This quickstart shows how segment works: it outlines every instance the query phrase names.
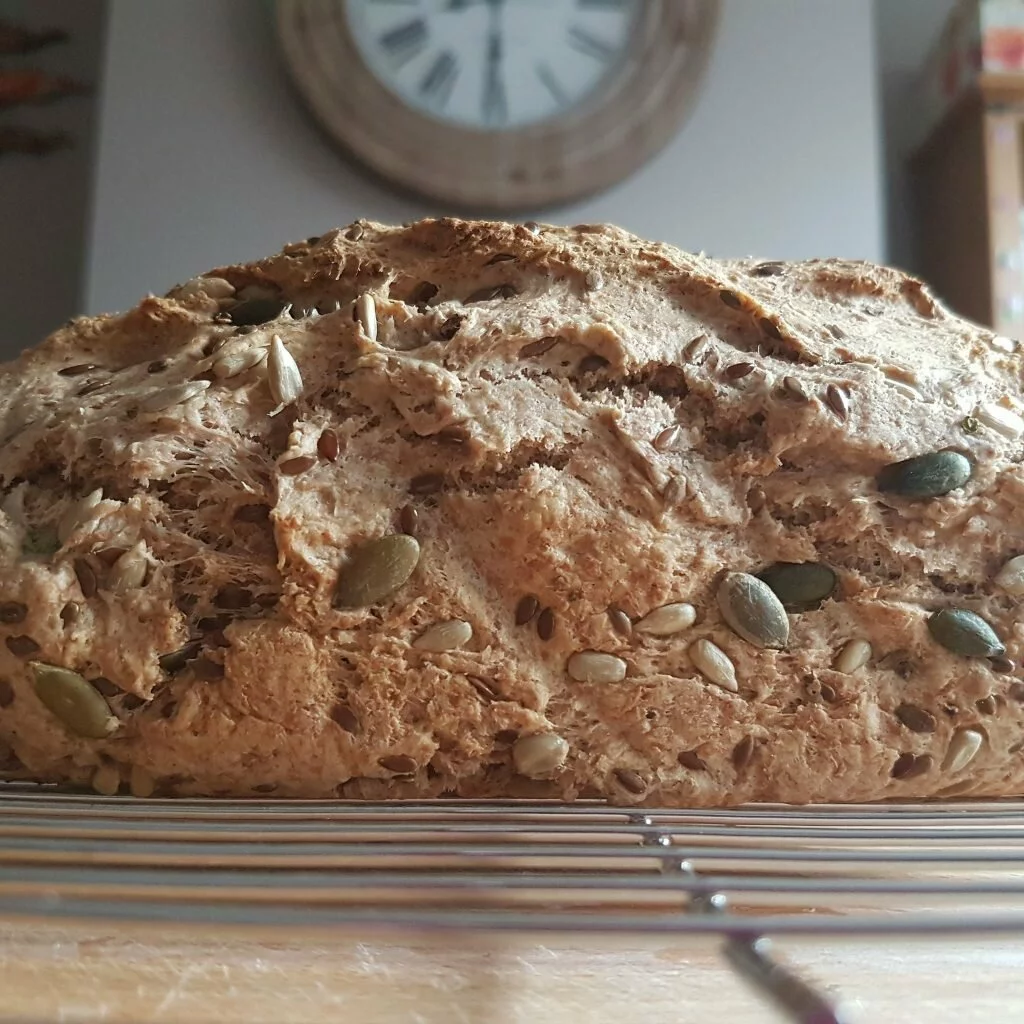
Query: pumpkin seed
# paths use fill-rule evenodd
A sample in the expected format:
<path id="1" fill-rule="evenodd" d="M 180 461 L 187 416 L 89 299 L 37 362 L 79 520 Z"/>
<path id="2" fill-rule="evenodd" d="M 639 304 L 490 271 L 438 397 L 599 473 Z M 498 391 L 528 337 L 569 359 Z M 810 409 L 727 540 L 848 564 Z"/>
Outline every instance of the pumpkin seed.
<path id="1" fill-rule="evenodd" d="M 965 456 L 955 451 L 944 450 L 915 457 L 888 465 L 878 475 L 877 484 L 880 491 L 915 499 L 923 499 L 941 496 L 965 485 L 972 476 L 973 466 Z"/>
<path id="2" fill-rule="evenodd" d="M 628 792 L 634 795 L 641 795 L 645 793 L 648 787 L 646 782 L 642 776 L 636 771 L 629 769 L 618 768 L 613 771 L 613 775 L 616 781 Z"/>
<path id="3" fill-rule="evenodd" d="M 1000 405 L 993 403 L 986 403 L 979 406 L 974 415 L 979 422 L 1010 440 L 1015 440 L 1024 434 L 1024 419 L 1012 411 Z"/>
<path id="4" fill-rule="evenodd" d="M 703 638 L 694 642 L 689 649 L 689 655 L 695 666 L 708 681 L 731 692 L 738 692 L 738 686 L 734 664 L 725 652 L 711 641 Z"/>
<path id="5" fill-rule="evenodd" d="M 540 604 L 537 598 L 532 595 L 526 595 L 521 598 L 517 604 L 514 616 L 515 625 L 519 626 L 524 625 L 532 620 L 536 616 L 540 609 Z"/>
<path id="6" fill-rule="evenodd" d="M 873 650 L 871 644 L 863 639 L 856 638 L 848 641 L 840 650 L 833 663 L 834 670 L 845 674 L 852 674 L 867 664 L 872 656 Z"/>
<path id="7" fill-rule="evenodd" d="M 1005 652 L 1005 647 L 989 624 L 980 616 L 965 609 L 946 608 L 934 613 L 929 618 L 927 623 L 930 633 L 937 642 L 954 653 L 967 657 L 985 657 L 1002 656 Z"/>
<path id="8" fill-rule="evenodd" d="M 351 557 L 342 570 L 334 601 L 336 607 L 349 609 L 369 606 L 384 600 L 405 584 L 416 568 L 420 557 L 420 544 L 413 538 L 404 534 L 393 534 L 365 543 Z"/>
<path id="9" fill-rule="evenodd" d="M 102 764 L 94 773 L 91 782 L 92 788 L 100 795 L 109 797 L 117 794 L 121 784 L 121 776 L 118 767 L 112 764 Z"/>
<path id="10" fill-rule="evenodd" d="M 519 774 L 529 778 L 542 778 L 548 776 L 564 764 L 569 752 L 569 745 L 563 737 L 552 733 L 544 733 L 521 738 L 515 741 L 512 751 L 512 758 L 515 769 Z"/>
<path id="11" fill-rule="evenodd" d="M 159 656 L 158 663 L 162 671 L 171 674 L 175 674 L 183 670 L 189 662 L 197 658 L 202 648 L 202 642 L 197 640 L 188 643 L 176 650 Z"/>
<path id="12" fill-rule="evenodd" d="M 950 774 L 954 774 L 963 770 L 978 754 L 984 742 L 984 736 L 977 730 L 966 728 L 957 730 L 952 737 L 941 766 L 942 771 Z"/>
<path id="13" fill-rule="evenodd" d="M 472 626 L 468 622 L 456 619 L 437 623 L 428 628 L 413 642 L 412 646 L 419 650 L 430 652 L 443 652 L 459 648 L 469 642 L 473 635 Z"/>
<path id="14" fill-rule="evenodd" d="M 691 604 L 683 602 L 665 604 L 653 610 L 638 621 L 634 627 L 637 632 L 658 636 L 668 636 L 689 628 L 696 622 L 696 608 Z"/>
<path id="15" fill-rule="evenodd" d="M 904 726 L 915 733 L 933 733 L 936 728 L 936 719 L 930 712 L 915 705 L 904 703 L 895 708 L 895 715 Z"/>
<path id="16" fill-rule="evenodd" d="M 46 526 L 30 527 L 26 532 L 22 542 L 22 554 L 27 557 L 37 557 L 46 558 L 52 556 L 60 549 L 61 545 L 57 532 L 51 528 Z"/>
<path id="17" fill-rule="evenodd" d="M 782 648 L 786 646 L 789 636 L 789 621 L 784 607 L 770 587 L 765 582 L 747 573 L 735 572 L 727 575 L 718 589 L 718 604 L 725 622 L 742 638 L 760 648 Z"/>
<path id="18" fill-rule="evenodd" d="M 118 720 L 112 715 L 106 702 L 94 687 L 80 674 L 61 667 L 39 663 L 32 665 L 34 676 L 34 690 L 40 700 L 54 716 L 58 718 L 70 732 L 82 737 L 98 739 L 105 738 L 118 727 Z"/>
<path id="19" fill-rule="evenodd" d="M 65 512 L 58 523 L 57 532 L 60 543 L 65 543 L 79 526 L 83 523 L 89 514 L 103 499 L 103 488 L 97 488 L 79 501 L 71 505 Z"/>
<path id="20" fill-rule="evenodd" d="M 227 319 L 233 326 L 252 326 L 264 324 L 279 317 L 285 308 L 286 302 L 278 298 L 259 297 L 246 300 L 238 303 L 227 312 Z"/>
<path id="21" fill-rule="evenodd" d="M 300 397 L 303 389 L 302 377 L 296 362 L 287 349 L 279 336 L 275 335 L 272 339 L 268 356 L 268 380 L 271 393 L 278 406 L 271 414 L 272 416 Z"/>
<path id="22" fill-rule="evenodd" d="M 1005 563 L 996 576 L 994 582 L 1000 587 L 1014 596 L 1024 596 L 1024 554 L 1010 559 Z"/>
<path id="23" fill-rule="evenodd" d="M 597 651 L 588 650 L 574 653 L 567 662 L 567 671 L 570 677 L 578 682 L 599 684 L 620 682 L 625 678 L 627 671 L 627 663 L 617 656 Z"/>
<path id="24" fill-rule="evenodd" d="M 800 612 L 815 609 L 834 592 L 838 578 L 832 569 L 821 563 L 791 563 L 779 562 L 757 574 L 760 579 L 770 587 L 788 612 Z"/>

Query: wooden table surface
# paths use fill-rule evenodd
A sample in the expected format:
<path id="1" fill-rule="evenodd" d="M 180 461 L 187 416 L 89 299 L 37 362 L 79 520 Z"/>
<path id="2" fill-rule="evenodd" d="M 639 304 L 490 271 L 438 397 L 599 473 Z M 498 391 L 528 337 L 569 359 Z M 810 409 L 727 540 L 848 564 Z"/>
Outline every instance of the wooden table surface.
<path id="1" fill-rule="evenodd" d="M 0 1021 L 24 1024 L 244 1024 L 314 1024 L 368 1022 L 375 1024 L 602 1024 L 759 1024 L 783 1019 L 723 964 L 714 939 L 656 940 L 462 937 L 385 939 L 350 934 L 295 936 L 237 931 L 155 929 L 138 926 L 59 924 L 35 921 L 0 921 Z M 775 950 L 830 992 L 841 994 L 851 1024 L 997 1024 L 1024 1019 L 1024 935 L 1018 940 L 853 942 L 849 941 L 781 942 Z"/>

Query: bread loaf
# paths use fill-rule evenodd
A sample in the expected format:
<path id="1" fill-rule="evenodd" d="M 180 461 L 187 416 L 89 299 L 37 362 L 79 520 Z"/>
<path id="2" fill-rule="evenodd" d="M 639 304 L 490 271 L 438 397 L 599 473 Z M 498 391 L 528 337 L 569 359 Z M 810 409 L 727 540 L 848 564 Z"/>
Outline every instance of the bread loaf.
<path id="1" fill-rule="evenodd" d="M 87 784 L 102 792 L 330 798 L 490 797 L 601 798 L 628 804 L 697 805 L 1021 794 L 1024 790 L 1024 693 L 1019 606 L 1024 587 L 1021 361 L 1016 344 L 951 315 L 912 277 L 863 263 L 715 261 L 603 226 L 564 228 L 435 219 L 396 229 L 362 221 L 252 264 L 219 268 L 120 315 L 76 319 L 3 370 L 0 547 L 0 763 L 5 777 Z"/>

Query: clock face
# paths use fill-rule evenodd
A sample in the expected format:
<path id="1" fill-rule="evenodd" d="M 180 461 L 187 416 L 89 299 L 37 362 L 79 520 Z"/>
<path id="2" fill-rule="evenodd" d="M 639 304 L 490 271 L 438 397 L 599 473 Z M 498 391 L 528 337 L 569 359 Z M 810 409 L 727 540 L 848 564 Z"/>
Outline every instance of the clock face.
<path id="1" fill-rule="evenodd" d="M 506 131 L 556 118 L 583 102 L 620 71 L 627 56 L 636 26 L 639 0 L 347 0 L 346 13 L 354 43 L 370 71 L 406 105 L 434 119 L 481 131 Z"/>

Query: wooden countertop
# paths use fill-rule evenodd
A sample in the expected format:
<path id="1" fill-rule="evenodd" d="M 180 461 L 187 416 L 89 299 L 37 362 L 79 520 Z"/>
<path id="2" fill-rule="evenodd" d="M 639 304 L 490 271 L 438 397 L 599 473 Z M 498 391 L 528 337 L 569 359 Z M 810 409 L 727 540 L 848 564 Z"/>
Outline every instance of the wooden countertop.
<path id="1" fill-rule="evenodd" d="M 391 941 L 346 934 L 282 938 L 242 932 L 0 921 L 0 1022 L 88 1024 L 313 1024 L 371 1022 L 375 1024 L 587 1024 L 607 1021 L 616 1024 L 755 1024 L 783 1020 L 723 964 L 714 939 L 653 940 L 556 938 L 416 938 Z M 781 942 L 775 949 L 808 977 L 843 996 L 851 1024 L 995 1024 L 1024 1019 L 1024 938 L 983 941 Z"/>

